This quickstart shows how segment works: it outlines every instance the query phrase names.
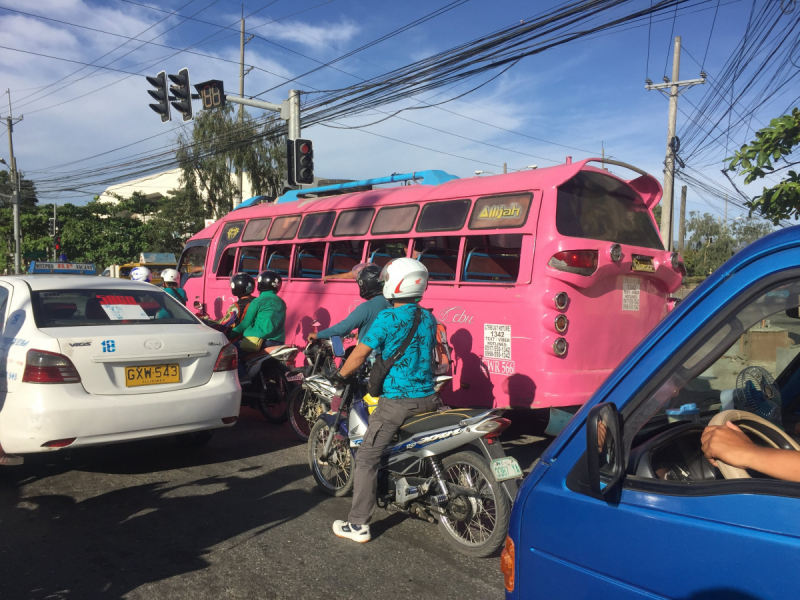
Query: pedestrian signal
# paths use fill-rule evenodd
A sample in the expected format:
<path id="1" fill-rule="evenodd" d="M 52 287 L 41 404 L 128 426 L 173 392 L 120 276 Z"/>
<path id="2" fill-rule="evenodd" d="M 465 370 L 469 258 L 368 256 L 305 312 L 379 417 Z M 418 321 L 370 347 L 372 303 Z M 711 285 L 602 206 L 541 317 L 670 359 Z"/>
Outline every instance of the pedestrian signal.
<path id="1" fill-rule="evenodd" d="M 224 106 L 226 102 L 223 82 L 219 80 L 210 80 L 194 86 L 200 96 L 203 110 L 210 110 Z"/>

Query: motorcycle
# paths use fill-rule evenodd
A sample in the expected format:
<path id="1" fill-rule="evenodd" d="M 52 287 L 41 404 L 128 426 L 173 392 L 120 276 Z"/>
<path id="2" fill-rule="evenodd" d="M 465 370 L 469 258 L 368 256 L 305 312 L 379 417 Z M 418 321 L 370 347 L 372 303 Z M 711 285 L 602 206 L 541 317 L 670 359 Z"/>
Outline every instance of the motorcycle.
<path id="1" fill-rule="evenodd" d="M 489 556 L 502 545 L 506 537 L 512 504 L 517 491 L 517 480 L 523 474 L 515 458 L 506 456 L 498 437 L 511 424 L 498 409 L 454 409 L 414 416 L 404 423 L 391 445 L 385 450 L 378 476 L 377 505 L 407 513 L 435 523 L 449 544 L 464 554 L 477 557 Z M 369 423 L 369 411 L 363 399 L 365 380 L 361 378 L 346 383 L 340 395 L 323 373 L 306 378 L 305 383 L 331 399 L 331 410 L 323 414 L 311 430 L 308 443 L 309 464 L 316 483 L 330 496 L 343 496 L 352 490 L 355 457 Z M 436 378 L 437 393 L 452 378 L 441 376 Z M 332 338 L 335 356 L 343 355 L 341 341 Z"/>
<path id="2" fill-rule="evenodd" d="M 334 361 L 330 340 L 319 339 L 307 344 L 303 352 L 308 365 L 303 374 L 303 382 L 290 393 L 287 410 L 288 418 L 294 432 L 303 441 L 308 440 L 311 428 L 321 415 L 329 410 L 332 397 L 313 380 L 310 384 L 308 378 L 313 376 L 333 367 Z"/>
<path id="3" fill-rule="evenodd" d="M 244 358 L 244 368 L 249 379 L 240 381 L 242 388 L 242 403 L 248 406 L 257 408 L 268 422 L 281 424 L 287 421 L 287 410 L 290 394 L 303 377 L 303 372 L 294 368 L 294 360 L 300 349 L 293 345 L 278 345 L 265 348 Z"/>

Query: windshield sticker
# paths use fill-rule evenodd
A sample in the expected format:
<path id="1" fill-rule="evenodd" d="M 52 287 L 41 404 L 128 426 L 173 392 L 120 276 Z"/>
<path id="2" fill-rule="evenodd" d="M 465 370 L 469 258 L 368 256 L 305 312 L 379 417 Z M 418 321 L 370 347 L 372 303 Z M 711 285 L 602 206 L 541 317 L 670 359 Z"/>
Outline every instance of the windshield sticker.
<path id="1" fill-rule="evenodd" d="M 149 316 L 145 312 L 138 304 L 136 305 L 115 304 L 109 305 L 103 304 L 101 307 L 112 321 L 133 320 L 149 320 Z"/>
<path id="2" fill-rule="evenodd" d="M 134 305 L 138 304 L 134 298 L 130 296 L 103 295 L 98 297 L 101 305 Z"/>
<path id="3" fill-rule="evenodd" d="M 503 324 L 484 324 L 484 358 L 490 358 L 507 360 L 511 360 L 511 326 Z"/>
<path id="4" fill-rule="evenodd" d="M 640 288 L 641 282 L 639 277 L 623 277 L 622 296 L 622 311 L 640 311 Z"/>

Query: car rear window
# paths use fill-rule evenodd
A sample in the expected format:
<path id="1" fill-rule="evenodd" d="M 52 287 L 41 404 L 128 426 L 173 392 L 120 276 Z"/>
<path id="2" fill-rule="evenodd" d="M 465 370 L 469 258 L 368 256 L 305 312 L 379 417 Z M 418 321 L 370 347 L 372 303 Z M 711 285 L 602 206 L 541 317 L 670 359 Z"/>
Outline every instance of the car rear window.
<path id="1" fill-rule="evenodd" d="M 32 291 L 32 299 L 34 320 L 38 328 L 88 326 L 131 325 L 154 324 L 197 324 L 197 320 L 188 310 L 170 296 L 156 288 L 149 290 L 117 289 L 106 288 L 102 289 L 81 289 Z"/>
<path id="2" fill-rule="evenodd" d="M 556 227 L 559 234 L 566 236 L 598 240 L 663 250 L 663 244 L 646 206 L 638 194 L 623 182 L 609 176 L 598 173 L 583 171 L 559 187 L 557 198 Z"/>

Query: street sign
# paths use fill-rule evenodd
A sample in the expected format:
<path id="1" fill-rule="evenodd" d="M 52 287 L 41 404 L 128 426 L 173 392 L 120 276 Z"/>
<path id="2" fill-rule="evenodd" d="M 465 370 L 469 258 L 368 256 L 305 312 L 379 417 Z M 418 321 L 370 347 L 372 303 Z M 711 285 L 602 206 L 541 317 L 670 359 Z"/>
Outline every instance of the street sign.
<path id="1" fill-rule="evenodd" d="M 223 82 L 220 80 L 211 80 L 197 84 L 194 86 L 198 93 L 204 110 L 210 110 L 224 106 L 226 102 Z"/>

